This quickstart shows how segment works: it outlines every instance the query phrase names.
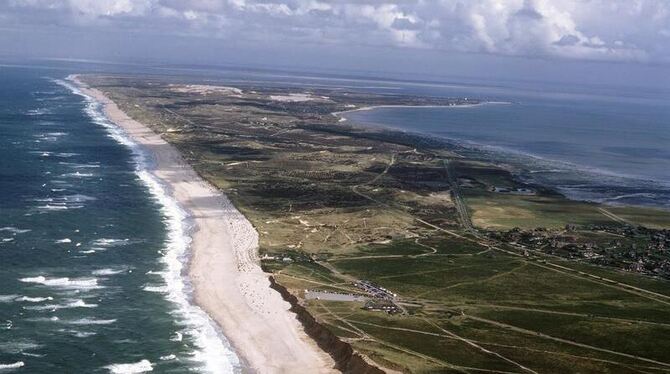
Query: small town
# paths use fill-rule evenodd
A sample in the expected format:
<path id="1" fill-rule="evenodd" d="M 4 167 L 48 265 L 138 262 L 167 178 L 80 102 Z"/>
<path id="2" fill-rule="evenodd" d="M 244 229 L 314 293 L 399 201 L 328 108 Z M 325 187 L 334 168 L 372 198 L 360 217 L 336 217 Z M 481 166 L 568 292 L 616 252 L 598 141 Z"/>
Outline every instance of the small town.
<path id="1" fill-rule="evenodd" d="M 633 272 L 670 279 L 670 230 L 657 230 L 641 226 L 621 225 L 617 226 L 599 225 L 590 225 L 583 227 L 577 227 L 573 225 L 566 225 L 565 230 L 557 231 L 540 228 L 532 230 L 524 230 L 516 228 L 503 232 L 489 232 L 488 236 L 493 239 L 529 250 L 533 250 L 570 259 L 582 260 L 598 265 L 618 268 L 626 271 Z"/>

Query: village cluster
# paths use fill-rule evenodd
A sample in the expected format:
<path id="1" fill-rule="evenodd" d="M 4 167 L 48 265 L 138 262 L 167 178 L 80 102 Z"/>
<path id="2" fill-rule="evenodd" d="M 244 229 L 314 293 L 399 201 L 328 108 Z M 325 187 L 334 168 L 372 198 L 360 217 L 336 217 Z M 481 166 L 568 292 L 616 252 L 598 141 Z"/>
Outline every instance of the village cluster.
<path id="1" fill-rule="evenodd" d="M 582 259 L 595 264 L 619 268 L 627 271 L 662 277 L 670 279 L 670 230 L 656 230 L 640 226 L 622 225 L 618 226 L 594 225 L 579 228 L 573 225 L 567 225 L 564 230 L 556 231 L 539 228 L 532 230 L 524 230 L 517 228 L 503 232 L 490 232 L 488 237 L 502 242 L 520 246 L 533 250 L 539 250 L 545 253 L 572 259 Z"/>

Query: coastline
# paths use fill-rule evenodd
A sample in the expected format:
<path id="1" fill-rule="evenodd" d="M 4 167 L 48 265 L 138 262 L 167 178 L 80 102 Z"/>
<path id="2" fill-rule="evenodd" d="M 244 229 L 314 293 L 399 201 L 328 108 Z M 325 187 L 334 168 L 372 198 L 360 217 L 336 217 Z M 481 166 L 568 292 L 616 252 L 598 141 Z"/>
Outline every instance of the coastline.
<path id="1" fill-rule="evenodd" d="M 619 202 L 623 198 L 634 198 L 638 196 L 646 197 L 649 193 L 643 192 L 627 192 L 628 189 L 644 188 L 651 189 L 658 189 L 663 188 L 667 191 L 668 183 L 664 181 L 651 179 L 647 177 L 627 174 L 591 167 L 579 165 L 575 163 L 552 158 L 520 150 L 481 143 L 464 139 L 442 136 L 416 130 L 411 130 L 399 127 L 393 127 L 379 122 L 364 124 L 356 122 L 350 125 L 366 128 L 374 128 L 395 133 L 400 133 L 445 144 L 467 152 L 471 156 L 488 162 L 503 163 L 514 169 L 513 174 L 522 182 L 539 186 L 559 194 L 568 200 L 573 201 L 601 204 L 606 206 L 639 208 L 666 211 L 670 211 L 670 204 L 665 204 L 654 201 L 631 201 Z M 560 174 L 574 173 L 582 175 L 587 174 L 593 176 L 593 180 L 601 180 L 601 178 L 612 178 L 621 182 L 616 188 L 612 194 L 590 192 L 587 185 L 583 183 L 573 186 L 560 184 L 554 180 L 540 180 L 534 174 Z M 339 119 L 339 123 L 351 120 L 343 115 L 352 112 L 369 111 L 379 108 L 470 108 L 488 105 L 511 105 L 515 102 L 501 101 L 485 101 L 481 103 L 449 106 L 439 105 L 383 105 L 362 107 L 344 111 L 330 113 Z M 593 188 L 599 187 L 594 183 Z"/>
<path id="2" fill-rule="evenodd" d="M 334 372 L 334 361 L 307 336 L 294 313 L 289 311 L 290 304 L 282 299 L 281 295 L 270 287 L 269 277 L 261 270 L 257 253 L 258 236 L 252 225 L 233 205 L 225 195 L 205 181 L 186 163 L 176 149 L 147 127 L 129 117 L 110 99 L 100 91 L 89 87 L 72 75 L 69 79 L 77 88 L 102 105 L 105 116 L 135 142 L 150 154 L 155 164 L 148 172 L 168 188 L 170 198 L 174 199 L 180 208 L 187 212 L 193 223 L 188 268 L 188 274 L 193 290 L 193 301 L 216 322 L 243 362 L 242 369 L 259 373 L 296 372 Z"/>
<path id="3" fill-rule="evenodd" d="M 483 101 L 477 103 L 471 104 L 449 105 L 378 105 L 366 106 L 358 108 L 355 108 L 348 110 L 333 112 L 331 113 L 332 115 L 340 118 L 340 121 L 348 119 L 342 116 L 343 114 L 360 111 L 368 111 L 383 108 L 469 108 L 481 106 L 486 105 L 508 105 L 512 104 L 511 102 L 499 101 Z"/>

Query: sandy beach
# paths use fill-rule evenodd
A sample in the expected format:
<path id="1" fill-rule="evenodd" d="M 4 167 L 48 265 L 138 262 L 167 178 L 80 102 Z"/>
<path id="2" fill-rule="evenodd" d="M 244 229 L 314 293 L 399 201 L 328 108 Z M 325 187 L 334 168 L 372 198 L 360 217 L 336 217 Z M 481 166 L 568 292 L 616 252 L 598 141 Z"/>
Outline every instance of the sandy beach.
<path id="1" fill-rule="evenodd" d="M 137 143 L 149 151 L 155 162 L 154 169 L 150 171 L 170 189 L 171 195 L 190 216 L 194 222 L 190 252 L 189 274 L 194 290 L 194 302 L 216 321 L 249 371 L 263 373 L 320 373 L 335 372 L 333 360 L 308 337 L 293 313 L 289 311 L 290 305 L 275 291 L 271 289 L 268 277 L 261 269 L 257 250 L 259 237 L 252 225 L 233 205 L 225 195 L 205 181 L 186 163 L 176 149 L 147 127 L 129 117 L 99 90 L 91 89 L 75 77 L 71 78 L 83 92 L 101 103 L 108 118 L 123 129 Z"/>

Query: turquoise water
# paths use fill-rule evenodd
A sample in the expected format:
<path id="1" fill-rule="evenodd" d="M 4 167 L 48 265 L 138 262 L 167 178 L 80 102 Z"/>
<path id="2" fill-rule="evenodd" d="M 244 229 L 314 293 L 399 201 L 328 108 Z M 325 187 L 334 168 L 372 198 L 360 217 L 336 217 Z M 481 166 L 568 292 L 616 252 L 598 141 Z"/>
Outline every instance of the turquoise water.
<path id="1" fill-rule="evenodd" d="M 0 68 L 0 372 L 35 373 L 137 373 L 152 370 L 156 372 L 233 372 L 239 369 L 237 358 L 206 315 L 189 303 L 189 286 L 182 274 L 187 244 L 188 219 L 147 171 L 151 161 L 101 115 L 97 104 L 76 93 L 64 80 L 66 73 L 47 70 Z"/>
<path id="2" fill-rule="evenodd" d="M 670 108 L 667 97 L 606 96 L 587 94 L 570 94 L 552 95 L 539 93 L 521 95 L 513 90 L 496 90 L 496 99 L 510 101 L 510 104 L 489 104 L 466 108 L 385 108 L 347 113 L 346 117 L 353 122 L 368 125 L 377 125 L 449 139 L 479 152 L 492 161 L 509 162 L 522 168 L 521 176 L 532 181 L 555 187 L 570 197 L 614 204 L 634 204 L 670 207 Z M 482 98 L 474 89 L 468 93 Z"/>

